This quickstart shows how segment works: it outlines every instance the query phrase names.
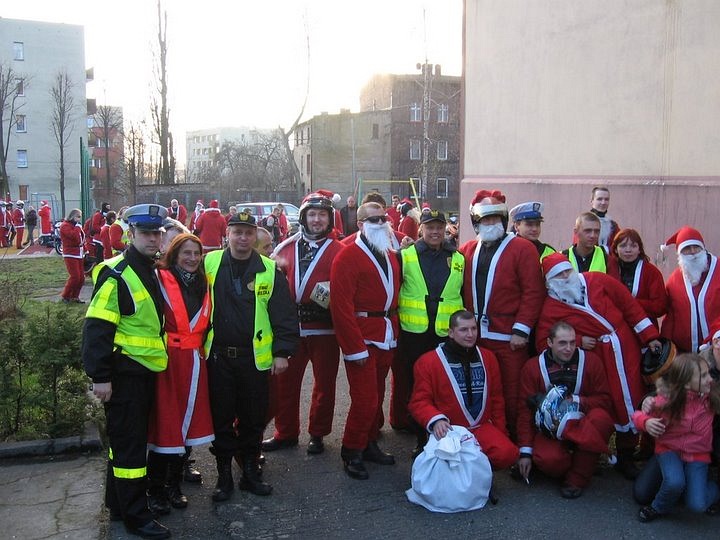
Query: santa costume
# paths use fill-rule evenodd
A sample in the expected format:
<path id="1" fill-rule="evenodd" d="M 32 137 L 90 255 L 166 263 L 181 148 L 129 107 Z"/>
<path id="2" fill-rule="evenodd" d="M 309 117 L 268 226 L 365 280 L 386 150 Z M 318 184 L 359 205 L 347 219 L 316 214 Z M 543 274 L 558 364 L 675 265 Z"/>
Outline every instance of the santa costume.
<path id="1" fill-rule="evenodd" d="M 48 237 L 52 235 L 53 231 L 52 219 L 51 212 L 51 207 L 49 206 L 47 201 L 43 200 L 40 207 L 38 211 L 38 215 L 40 218 L 40 239 L 44 240 L 43 237 Z M 43 242 L 39 242 L 42 244 Z"/>
<path id="2" fill-rule="evenodd" d="M 697 245 L 706 253 L 708 268 L 696 285 L 692 285 L 680 267 L 676 268 L 667 280 L 666 287 L 668 298 L 668 312 L 662 324 L 661 335 L 674 343 L 680 352 L 697 352 L 699 347 L 709 336 L 709 326 L 720 314 L 720 272 L 717 257 L 705 251 L 703 236 L 696 229 L 686 226 L 678 231 L 666 241 L 666 245 L 676 244 L 678 253 L 686 246 Z"/>
<path id="3" fill-rule="evenodd" d="M 636 299 L 655 326 L 659 328 L 658 320 L 667 313 L 667 297 L 663 275 L 657 267 L 648 261 L 639 257 L 635 264 L 630 292 Z M 621 263 L 614 255 L 610 260 L 610 267 L 607 274 L 617 277 L 622 283 L 621 271 Z"/>
<path id="4" fill-rule="evenodd" d="M 191 213 L 190 217 L 190 221 L 188 225 L 188 229 L 192 232 L 194 232 L 196 227 L 196 223 L 199 218 L 202 214 L 204 210 L 204 204 L 203 200 L 198 200 L 196 203 L 195 210 Z"/>
<path id="5" fill-rule="evenodd" d="M 204 254 L 216 250 L 223 249 L 223 244 L 227 228 L 227 224 L 225 219 L 221 214 L 217 200 L 212 200 L 207 208 L 197 219 L 194 224 L 194 230 L 196 235 L 200 238 Z"/>

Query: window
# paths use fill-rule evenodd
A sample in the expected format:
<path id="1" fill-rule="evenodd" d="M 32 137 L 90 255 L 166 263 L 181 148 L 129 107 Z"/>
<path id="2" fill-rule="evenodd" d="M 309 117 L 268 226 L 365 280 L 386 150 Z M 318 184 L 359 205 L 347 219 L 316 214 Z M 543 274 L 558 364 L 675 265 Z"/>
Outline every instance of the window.
<path id="1" fill-rule="evenodd" d="M 415 102 L 410 105 L 410 122 L 421 122 L 421 107 L 419 103 Z"/>
<path id="2" fill-rule="evenodd" d="M 448 141 L 444 140 L 439 140 L 437 143 L 437 160 L 448 160 Z"/>
<path id="3" fill-rule="evenodd" d="M 448 198 L 448 179 L 439 177 L 436 182 L 436 188 L 437 198 Z"/>
<path id="4" fill-rule="evenodd" d="M 28 166 L 27 150 L 22 149 L 18 149 L 17 152 L 17 167 L 20 168 L 27 168 Z"/>
<path id="5" fill-rule="evenodd" d="M 306 159 L 306 174 L 309 175 L 311 174 L 311 155 L 309 154 L 307 154 Z"/>
<path id="6" fill-rule="evenodd" d="M 438 123 L 446 123 L 449 121 L 448 104 L 438 104 L 437 114 L 438 112 L 437 119 Z"/>
<path id="7" fill-rule="evenodd" d="M 13 51 L 14 57 L 13 55 L 14 60 L 19 61 L 23 61 L 24 59 L 24 43 L 22 42 L 14 42 L 13 45 Z"/>
<path id="8" fill-rule="evenodd" d="M 379 125 L 375 123 L 373 124 L 372 125 L 372 139 L 378 139 L 379 137 Z"/>
<path id="9" fill-rule="evenodd" d="M 202 154 L 205 155 L 207 155 L 208 151 L 208 148 L 203 148 L 202 150 Z"/>
<path id="10" fill-rule="evenodd" d="M 26 117 L 27 116 L 18 114 L 17 116 L 16 114 L 16 132 L 20 133 L 24 133 L 27 131 L 26 128 Z"/>
<path id="11" fill-rule="evenodd" d="M 21 78 L 16 78 L 16 86 L 17 96 L 21 97 L 25 95 L 24 92 L 24 80 Z"/>
<path id="12" fill-rule="evenodd" d="M 414 139 L 410 141 L 410 160 L 421 160 L 421 149 L 420 140 Z"/>

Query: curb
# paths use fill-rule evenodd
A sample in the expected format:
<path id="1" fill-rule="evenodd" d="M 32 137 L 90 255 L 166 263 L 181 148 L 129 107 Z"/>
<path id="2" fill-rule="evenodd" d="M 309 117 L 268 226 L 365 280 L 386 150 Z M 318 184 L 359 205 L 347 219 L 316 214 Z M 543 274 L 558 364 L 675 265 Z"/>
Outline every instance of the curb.
<path id="1" fill-rule="evenodd" d="M 94 423 L 88 422 L 85 426 L 85 430 L 82 435 L 62 438 L 0 443 L 0 459 L 54 455 L 73 452 L 93 452 L 102 450 L 103 447 L 98 428 Z"/>

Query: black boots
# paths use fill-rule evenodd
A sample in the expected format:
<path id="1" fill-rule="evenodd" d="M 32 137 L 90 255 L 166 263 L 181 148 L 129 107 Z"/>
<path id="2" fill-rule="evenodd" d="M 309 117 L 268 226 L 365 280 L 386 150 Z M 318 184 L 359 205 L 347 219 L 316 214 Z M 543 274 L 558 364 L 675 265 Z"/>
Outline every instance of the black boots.
<path id="1" fill-rule="evenodd" d="M 259 496 L 269 496 L 272 492 L 272 486 L 263 481 L 258 471 L 258 462 L 257 457 L 246 457 L 243 459 L 242 470 L 242 477 L 238 484 L 239 489 L 252 493 Z"/>
<path id="2" fill-rule="evenodd" d="M 366 461 L 373 462 L 382 465 L 394 465 L 395 461 L 394 456 L 381 450 L 376 441 L 369 441 L 367 447 L 362 453 L 362 459 Z"/>
<path id="3" fill-rule="evenodd" d="M 345 472 L 351 478 L 361 480 L 365 480 L 369 478 L 369 475 L 363 463 L 363 452 L 359 450 L 355 450 L 349 449 L 343 446 L 341 449 L 341 455 Z"/>
<path id="4" fill-rule="evenodd" d="M 307 447 L 307 454 L 319 454 L 323 453 L 325 448 L 324 446 L 323 437 L 319 436 L 311 436 L 309 443 Z"/>
<path id="5" fill-rule="evenodd" d="M 156 515 L 164 515 L 169 514 L 171 509 L 165 488 L 168 466 L 168 456 L 149 451 L 147 461 L 147 473 L 149 485 L 147 492 L 147 498 L 148 508 Z"/>
<path id="6" fill-rule="evenodd" d="M 215 489 L 212 495 L 212 501 L 219 502 L 227 501 L 231 496 L 234 489 L 234 484 L 232 476 L 232 460 L 231 456 L 216 456 L 216 460 L 218 477 Z"/>
<path id="7" fill-rule="evenodd" d="M 183 476 L 183 468 L 185 460 L 183 456 L 171 456 L 169 462 L 167 483 L 166 488 L 167 498 L 172 507 L 178 509 L 186 508 L 188 503 L 188 499 L 182 492 L 180 487 Z"/>

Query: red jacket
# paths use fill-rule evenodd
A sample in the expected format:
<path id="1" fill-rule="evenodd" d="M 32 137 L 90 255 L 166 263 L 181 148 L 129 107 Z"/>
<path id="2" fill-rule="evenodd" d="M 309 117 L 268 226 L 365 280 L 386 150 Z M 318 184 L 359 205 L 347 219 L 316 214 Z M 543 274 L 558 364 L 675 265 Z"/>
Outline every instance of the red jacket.
<path id="1" fill-rule="evenodd" d="M 124 230 L 123 226 L 117 221 L 110 226 L 108 234 L 111 248 L 116 254 L 125 250 L 126 244 L 123 239 Z"/>
<path id="2" fill-rule="evenodd" d="M 25 220 L 24 211 L 19 208 L 15 208 L 12 213 L 12 222 L 15 228 L 17 229 L 25 227 Z"/>
<path id="3" fill-rule="evenodd" d="M 85 235 L 82 227 L 79 223 L 77 224 L 70 221 L 64 220 L 60 226 L 59 231 L 62 245 L 63 257 L 74 258 L 78 258 L 82 259 L 84 255 L 84 250 L 83 246 L 85 241 Z"/>
<path id="4" fill-rule="evenodd" d="M 187 215 L 187 211 L 184 205 L 180 205 L 175 210 L 171 207 L 167 207 L 168 217 L 169 217 L 178 221 L 184 225 L 186 225 Z"/>
<path id="5" fill-rule="evenodd" d="M 207 208 L 195 222 L 195 230 L 201 241 L 203 249 L 221 249 L 223 246 L 223 241 L 225 237 L 227 226 L 225 219 L 217 208 Z"/>
<path id="6" fill-rule="evenodd" d="M 97 243 L 101 243 L 100 236 L 100 232 L 104 224 L 106 223 L 105 218 L 101 211 L 98 211 L 93 214 L 90 225 L 90 236 L 92 237 L 92 241 Z"/>
<path id="7" fill-rule="evenodd" d="M 635 269 L 635 275 L 631 293 L 644 309 L 648 317 L 652 320 L 654 325 L 659 328 L 658 319 L 664 316 L 667 312 L 667 303 L 668 303 L 663 276 L 659 269 L 650 262 L 639 260 Z M 609 258 L 609 265 L 608 274 L 621 279 L 619 265 L 617 258 L 613 256 Z"/>
<path id="8" fill-rule="evenodd" d="M 418 223 L 411 216 L 407 215 L 402 217 L 398 226 L 397 230 L 407 236 L 408 236 L 414 240 L 417 240 L 418 236 Z"/>
<path id="9" fill-rule="evenodd" d="M 537 322 L 546 294 L 546 290 L 536 248 L 532 242 L 509 233 L 502 242 L 491 260 L 485 292 L 485 306 L 478 305 L 476 277 L 479 246 L 478 240 L 471 240 L 460 247 L 459 252 L 465 256 L 465 269 L 463 289 L 464 303 L 467 309 L 473 311 L 479 324 L 478 338 L 509 342 L 512 330 L 518 330 L 528 335 Z"/>
<path id="10" fill-rule="evenodd" d="M 354 244 L 347 246 L 336 255 L 331 268 L 331 301 L 330 306 L 336 337 L 346 360 L 360 360 L 369 357 L 367 346 L 374 345 L 383 350 L 388 350 L 396 347 L 398 331 L 397 303 L 400 286 L 400 272 L 398 260 L 394 252 L 390 252 L 384 257 L 390 275 L 384 273 L 369 248 L 358 235 Z"/>
<path id="11" fill-rule="evenodd" d="M 41 235 L 47 235 L 52 233 L 52 229 L 51 208 L 46 205 L 40 208 L 37 213 L 40 218 L 41 224 Z"/>
<path id="12" fill-rule="evenodd" d="M 109 233 L 110 231 L 110 226 L 106 223 L 101 229 L 99 237 L 101 242 L 103 246 L 103 258 L 108 259 L 112 257 L 112 250 Z"/>

